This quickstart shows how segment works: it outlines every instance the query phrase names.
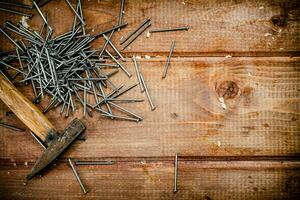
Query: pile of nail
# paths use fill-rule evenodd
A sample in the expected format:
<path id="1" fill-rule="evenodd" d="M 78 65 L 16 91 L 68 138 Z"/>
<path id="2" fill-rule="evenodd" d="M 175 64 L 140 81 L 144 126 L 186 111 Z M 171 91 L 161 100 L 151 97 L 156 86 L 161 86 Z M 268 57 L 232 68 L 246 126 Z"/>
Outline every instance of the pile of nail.
<path id="1" fill-rule="evenodd" d="M 47 15 L 44 15 L 37 4 L 33 1 L 34 6 L 44 23 L 39 31 L 31 30 L 20 23 L 17 24 L 7 21 L 5 25 L 5 30 L 1 29 L 0 30 L 15 46 L 16 50 L 5 55 L 0 62 L 1 67 L 0 71 L 9 81 L 14 82 L 18 81 L 27 84 L 31 84 L 35 96 L 33 103 L 39 103 L 45 95 L 52 97 L 50 102 L 43 112 L 59 107 L 61 114 L 67 117 L 76 111 L 78 104 L 83 106 L 83 116 L 87 115 L 92 116 L 92 111 L 98 111 L 102 115 L 114 119 L 121 119 L 133 121 L 141 121 L 142 117 L 120 106 L 118 103 L 139 102 L 143 99 L 121 99 L 120 96 L 138 85 L 138 83 L 126 88 L 124 85 L 117 86 L 111 81 L 111 77 L 118 73 L 120 68 L 129 78 L 131 75 L 120 61 L 126 61 L 121 54 L 113 44 L 111 38 L 114 32 L 126 26 L 126 24 L 119 23 L 110 29 L 96 35 L 85 34 L 85 22 L 80 0 L 77 1 L 76 8 L 67 0 L 65 1 L 74 13 L 73 27 L 70 31 L 58 36 L 53 36 L 54 30 L 48 22 Z M 102 36 L 105 40 L 105 44 L 100 48 L 96 50 L 91 49 L 91 42 Z M 22 40 L 16 40 L 11 37 L 8 31 L 12 32 L 18 35 L 22 36 Z M 111 46 L 115 53 L 112 53 L 106 49 L 107 45 Z M 8 76 L 7 70 L 14 72 L 13 76 Z M 17 63 L 19 67 L 13 64 Z M 123 113 L 118 115 L 114 113 Z"/>

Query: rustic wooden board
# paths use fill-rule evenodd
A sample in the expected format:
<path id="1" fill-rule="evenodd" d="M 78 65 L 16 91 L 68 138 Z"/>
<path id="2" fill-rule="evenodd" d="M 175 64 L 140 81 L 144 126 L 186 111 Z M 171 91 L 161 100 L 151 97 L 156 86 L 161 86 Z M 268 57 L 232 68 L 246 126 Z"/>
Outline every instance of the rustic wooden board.
<path id="1" fill-rule="evenodd" d="M 126 1 L 124 19 L 129 25 L 122 31 L 116 34 L 113 38 L 117 45 L 121 37 L 126 35 L 137 27 L 142 21 L 148 17 L 152 18 L 152 25 L 150 29 L 156 28 L 175 27 L 185 25 L 192 27 L 189 31 L 151 34 L 150 38 L 146 38 L 146 33 L 130 46 L 131 48 L 124 51 L 129 54 L 138 53 L 151 55 L 164 54 L 168 53 L 172 39 L 177 41 L 175 54 L 188 56 L 211 55 L 224 55 L 229 54 L 239 56 L 246 56 L 253 55 L 257 56 L 274 55 L 299 55 L 300 43 L 299 38 L 300 34 L 299 30 L 300 26 L 298 22 L 300 15 L 299 1 L 282 0 L 261 0 L 257 1 L 253 0 L 249 1 L 217 0 L 210 1 L 204 0 L 184 0 L 170 1 L 166 0 L 146 1 L 141 1 L 132 0 Z M 93 0 L 83 2 L 84 12 L 88 26 L 87 29 L 91 34 L 100 32 L 113 26 L 117 21 L 119 9 L 119 0 L 107 1 L 109 0 L 99 1 Z M 57 34 L 70 30 L 74 15 L 65 2 L 58 0 L 54 0 L 43 7 L 43 11 L 49 14 L 49 18 L 50 24 L 54 27 Z M 39 28 L 41 25 L 41 19 L 34 11 L 35 15 L 29 24 L 34 28 Z M 7 14 L 0 18 L 1 25 L 7 19 L 11 19 L 11 15 Z M 100 38 L 95 45 L 97 46 L 103 42 Z M 11 45 L 8 46 L 1 46 L 0 49 L 12 47 Z M 14 21 L 19 21 L 21 17 L 16 17 Z M 283 20 L 275 20 L 279 18 Z"/>
<path id="2" fill-rule="evenodd" d="M 70 168 L 64 163 L 60 163 L 43 176 L 35 179 L 29 182 L 24 181 L 24 177 L 28 170 L 30 170 L 30 166 L 17 166 L 13 168 L 0 168 L 0 194 L 3 198 L 12 199 L 42 199 L 46 198 L 57 199 L 289 199 L 296 199 L 299 195 L 299 188 L 300 180 L 299 173 L 300 162 L 266 162 L 262 161 L 258 162 L 249 161 L 231 162 L 199 162 L 179 161 L 178 193 L 173 194 L 173 164 L 171 161 L 167 162 L 154 162 L 143 160 L 137 162 L 120 162 L 114 165 L 108 166 L 76 166 L 83 182 L 89 190 L 88 195 L 83 195 L 74 177 Z"/>
<path id="3" fill-rule="evenodd" d="M 299 155 L 300 148 L 299 141 L 300 137 L 299 116 L 299 89 L 296 83 L 300 77 L 300 65 L 299 58 L 173 58 L 168 77 L 164 80 L 160 80 L 165 60 L 161 58 L 153 58 L 149 60 L 144 59 L 140 63 L 154 101 L 158 108 L 151 112 L 145 96 L 139 92 L 138 86 L 127 95 L 145 99 L 144 103 L 128 104 L 123 106 L 145 117 L 144 121 L 140 123 L 110 120 L 102 117 L 94 112 L 94 117 L 84 119 L 87 126 L 86 134 L 88 138 L 87 142 L 74 144 L 65 156 L 96 158 L 101 157 L 162 157 L 174 155 L 177 151 L 187 156 L 228 156 L 232 155 L 239 156 L 269 156 L 273 155 L 282 156 Z M 2 152 L 1 159 L 13 158 L 17 160 L 34 159 L 41 154 L 39 148 L 28 133 L 15 133 L 7 132 L 0 135 L 2 144 L 0 148 Z M 219 98 L 221 84 L 227 81 L 236 82 L 239 92 L 230 99 L 225 98 L 226 110 L 222 108 Z M 65 119 L 59 115 L 58 111 L 50 111 L 47 115 L 59 130 L 63 130 L 71 119 Z M 121 83 L 129 79 L 129 86 L 136 81 L 136 77 L 128 79 L 123 73 L 117 76 L 125 78 L 114 81 Z M 132 61 L 125 63 L 129 70 L 133 71 Z M 12 138 L 18 138 L 20 146 L 16 147 Z M 77 111 L 76 116 L 82 117 L 82 109 Z M 32 88 L 27 87 L 25 93 Z"/>
<path id="4" fill-rule="evenodd" d="M 133 43 L 123 54 L 127 57 L 125 65 L 130 71 L 135 72 L 130 56 L 135 55 L 141 56 L 140 64 L 153 99 L 158 106 L 154 112 L 150 111 L 145 95 L 140 93 L 138 87 L 129 92 L 126 96 L 143 98 L 146 102 L 135 104 L 128 104 L 123 106 L 145 117 L 142 123 L 109 120 L 94 112 L 94 118 L 83 118 L 88 128 L 86 132 L 87 142 L 77 141 L 59 158 L 57 166 L 51 168 L 42 178 L 38 178 L 23 185 L 25 175 L 42 152 L 41 147 L 34 141 L 29 132 L 17 133 L 0 127 L 0 199 L 80 198 L 125 199 L 295 199 L 299 196 L 299 164 L 300 142 L 299 109 L 300 103 L 299 16 L 299 2 L 286 0 L 236 1 L 227 0 L 201 1 L 148 1 L 126 0 L 124 21 L 129 23 L 127 27 L 114 35 L 113 41 L 117 44 L 121 37 L 126 35 L 136 27 L 147 17 L 151 17 L 153 24 L 151 28 L 172 27 L 184 25 L 192 26 L 189 31 L 172 33 L 152 34 L 148 39 L 145 33 Z M 111 27 L 116 23 L 119 7 L 119 0 L 83 1 L 88 33 L 95 34 Z M 57 34 L 70 30 L 73 14 L 63 0 L 54 0 L 41 9 L 49 14 L 49 19 Z M 78 167 L 78 171 L 90 190 L 89 195 L 83 196 L 69 168 L 64 163 L 67 157 L 86 160 L 104 160 L 108 159 L 120 161 L 114 166 Z M 173 157 L 177 151 L 182 155 L 179 176 L 179 194 L 172 194 L 173 176 Z M 47 116 L 61 132 L 73 118 L 62 118 L 57 110 L 48 112 Z M 172 39 L 177 41 L 169 72 L 166 80 L 160 80 Z M 17 118 L 4 116 L 8 108 L 0 101 L 0 118 L 12 124 L 26 128 Z M 135 75 L 129 80 L 121 71 L 114 81 L 129 86 L 137 81 Z M 235 86 L 233 90 L 225 95 L 226 110 L 222 108 L 219 98 L 224 92 L 228 83 Z M 0 25 L 7 19 L 17 22 L 21 17 L 0 13 Z M 17 84 L 18 89 L 29 98 L 33 99 L 31 88 Z M 38 29 L 42 20 L 36 15 L 29 23 L 31 27 Z M 1 51 L 13 48 L 1 34 Z M 101 46 L 104 40 L 100 38 L 94 44 L 95 48 Z M 276 19 L 279 15 L 284 18 L 282 26 Z M 82 118 L 82 112 L 80 108 L 74 116 Z M 151 59 L 145 59 L 144 55 L 150 55 Z M 48 105 L 46 100 L 41 107 Z M 227 54 L 235 57 L 225 58 Z"/>

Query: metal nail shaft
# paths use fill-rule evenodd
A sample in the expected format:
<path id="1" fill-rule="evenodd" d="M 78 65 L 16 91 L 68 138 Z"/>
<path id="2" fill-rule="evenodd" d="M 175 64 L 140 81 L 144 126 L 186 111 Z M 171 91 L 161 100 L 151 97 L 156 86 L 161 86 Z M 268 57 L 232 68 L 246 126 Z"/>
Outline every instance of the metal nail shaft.
<path id="1" fill-rule="evenodd" d="M 71 167 L 75 177 L 76 177 L 77 180 L 84 194 L 87 194 L 87 191 L 84 186 L 79 176 L 77 171 L 76 170 L 74 165 L 71 159 L 69 157 L 68 162 Z"/>
<path id="2" fill-rule="evenodd" d="M 114 45 L 106 35 L 104 33 L 103 38 L 104 36 L 105 40 L 109 41 L 108 42 L 112 48 L 118 55 L 121 59 L 123 61 L 125 61 L 125 59 Z"/>
<path id="3" fill-rule="evenodd" d="M 50 31 L 50 34 L 53 30 L 46 19 L 39 7 L 34 0 L 33 3 L 37 10 L 39 14 L 44 22 L 48 27 Z"/>
<path id="4" fill-rule="evenodd" d="M 13 7 L 17 7 L 27 9 L 32 9 L 32 6 L 24 4 L 18 3 L 4 2 L 0 2 L 0 5 L 10 6 Z"/>
<path id="5" fill-rule="evenodd" d="M 148 23 L 148 24 L 141 29 L 140 28 L 140 32 L 139 30 L 130 40 L 129 39 L 125 45 L 124 44 L 123 50 L 127 48 L 131 43 L 137 39 L 137 37 L 141 35 L 147 28 L 151 26 L 151 22 Z"/>
<path id="6" fill-rule="evenodd" d="M 47 147 L 43 144 L 41 140 L 32 132 L 30 130 L 30 132 L 33 137 L 43 148 L 44 149 L 46 150 Z"/>
<path id="7" fill-rule="evenodd" d="M 75 161 L 75 164 L 78 165 L 112 165 L 116 163 L 112 161 L 111 161 Z"/>
<path id="8" fill-rule="evenodd" d="M 139 69 L 139 67 L 135 56 L 133 56 L 132 59 L 133 59 L 136 72 L 138 81 L 140 86 L 141 92 L 143 92 L 144 91 L 143 84 L 142 85 Z"/>
<path id="9" fill-rule="evenodd" d="M 124 12 L 124 10 L 125 0 L 121 0 L 120 7 L 119 16 L 118 21 L 118 25 L 122 24 L 122 20 Z"/>
<path id="10" fill-rule="evenodd" d="M 73 7 L 71 3 L 70 4 L 69 0 L 65 0 L 71 9 L 80 21 L 83 25 L 86 25 L 84 21 L 81 17 L 76 11 Z"/>
<path id="11" fill-rule="evenodd" d="M 3 122 L 0 122 L 0 126 L 13 130 L 17 131 L 22 132 L 25 130 L 8 124 Z"/>
<path id="12" fill-rule="evenodd" d="M 154 106 L 154 105 L 148 91 L 148 89 L 145 82 L 143 75 L 140 73 L 140 76 L 142 83 L 144 89 L 149 103 L 152 111 L 155 110 L 156 106 Z"/>
<path id="13" fill-rule="evenodd" d="M 104 34 L 110 33 L 111 31 L 116 30 L 122 28 L 123 28 L 129 24 L 127 23 L 126 23 L 116 26 L 113 27 L 98 34 L 97 34 L 93 36 L 97 38 L 103 35 Z"/>
<path id="14" fill-rule="evenodd" d="M 19 15 L 24 16 L 30 18 L 33 16 L 30 14 L 20 12 L 15 10 L 3 8 L 0 8 L 0 11 L 9 12 L 10 13 Z"/>
<path id="15" fill-rule="evenodd" d="M 172 41 L 172 42 L 168 58 L 165 66 L 162 78 L 165 78 L 167 74 L 168 69 L 170 64 L 170 61 L 172 54 L 174 50 L 175 45 L 175 41 Z"/>
<path id="16" fill-rule="evenodd" d="M 118 64 L 121 69 L 125 72 L 128 77 L 129 77 L 133 76 L 129 73 L 131 72 L 128 72 L 124 66 L 112 55 L 109 51 L 105 49 L 105 52 Z"/>
<path id="17" fill-rule="evenodd" d="M 23 49 L 9 36 L 4 30 L 0 28 L 0 32 L 2 32 L 14 45 L 21 50 Z"/>
<path id="18" fill-rule="evenodd" d="M 176 31 L 187 30 L 185 31 L 189 30 L 189 27 L 188 26 L 184 26 L 184 27 L 171 28 L 167 29 L 154 29 L 149 31 L 150 33 L 165 32 Z"/>
<path id="19" fill-rule="evenodd" d="M 129 39 L 136 33 L 146 24 L 150 21 L 150 18 L 148 18 L 142 22 L 139 27 L 129 34 L 125 39 L 120 42 L 120 45 L 124 44 L 128 39 Z"/>
<path id="20" fill-rule="evenodd" d="M 177 152 L 175 156 L 174 171 L 174 186 L 173 191 L 175 194 L 178 190 L 177 186 L 178 172 L 178 154 Z"/>

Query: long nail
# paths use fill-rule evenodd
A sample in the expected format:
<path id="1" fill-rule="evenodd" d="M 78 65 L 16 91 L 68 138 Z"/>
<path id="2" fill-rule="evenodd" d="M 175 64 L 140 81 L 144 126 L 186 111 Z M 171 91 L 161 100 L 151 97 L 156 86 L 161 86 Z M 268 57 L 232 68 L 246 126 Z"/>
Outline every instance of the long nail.
<path id="1" fill-rule="evenodd" d="M 105 49 L 105 52 L 115 61 L 126 74 L 129 78 L 130 77 L 132 76 L 120 62 L 108 51 Z"/>
<path id="2" fill-rule="evenodd" d="M 151 33 L 164 32 L 176 31 L 187 30 L 185 31 L 189 30 L 189 27 L 187 26 L 185 26 L 183 27 L 170 28 L 168 29 L 169 28 L 163 29 L 153 29 L 149 31 Z"/>
<path id="3" fill-rule="evenodd" d="M 43 144 L 41 140 L 31 131 L 30 132 L 31 134 L 36 141 L 42 146 L 45 151 L 47 148 L 45 145 L 46 144 Z"/>
<path id="4" fill-rule="evenodd" d="M 25 13 L 17 11 L 12 9 L 0 8 L 0 11 L 2 11 L 10 13 L 19 15 L 24 16 L 30 18 L 33 16 L 30 14 Z"/>
<path id="5" fill-rule="evenodd" d="M 124 44 L 128 39 L 129 39 L 136 33 L 146 24 L 149 22 L 150 22 L 150 18 L 148 18 L 142 22 L 139 26 L 138 28 L 133 31 L 124 39 L 120 42 L 120 45 Z"/>
<path id="6" fill-rule="evenodd" d="M 113 27 L 100 33 L 93 36 L 93 37 L 97 38 L 103 35 L 104 34 L 106 34 L 114 30 L 116 30 L 122 28 L 123 28 L 129 24 L 127 23 L 126 23 L 116 26 Z"/>
<path id="7" fill-rule="evenodd" d="M 21 50 L 23 49 L 9 36 L 1 27 L 0 30 L 15 46 Z"/>
<path id="8" fill-rule="evenodd" d="M 118 20 L 118 24 L 119 26 L 122 22 L 122 20 L 124 12 L 124 8 L 125 0 L 121 0 L 120 7 L 119 16 Z"/>
<path id="9" fill-rule="evenodd" d="M 112 94 L 112 98 L 116 98 L 122 95 L 128 91 L 132 89 L 138 85 L 138 83 L 136 83 L 126 89 L 120 92 L 119 90 L 117 94 L 116 92 L 113 96 Z"/>
<path id="10" fill-rule="evenodd" d="M 69 0 L 65 0 L 71 9 L 80 21 L 83 25 L 86 25 L 84 21 L 81 17 L 76 11 L 73 7 L 71 3 L 70 4 Z"/>
<path id="11" fill-rule="evenodd" d="M 152 111 L 156 109 L 156 105 L 155 107 L 154 105 L 148 91 L 148 89 L 145 82 L 143 75 L 140 73 L 141 80 L 143 85 L 143 87 L 145 90 L 146 95 Z"/>
<path id="12" fill-rule="evenodd" d="M 0 2 L 1 5 L 4 5 L 13 7 L 17 7 L 27 9 L 32 9 L 32 6 L 24 4 L 18 3 L 4 2 Z"/>
<path id="13" fill-rule="evenodd" d="M 112 161 L 111 161 L 75 161 L 75 164 L 78 165 L 112 165 L 116 163 Z"/>
<path id="14" fill-rule="evenodd" d="M 112 30 L 111 34 L 110 35 L 103 46 L 103 47 L 100 53 L 99 54 L 99 59 L 100 59 L 107 46 L 113 35 L 115 30 Z M 104 33 L 103 36 L 105 36 L 106 37 Z"/>
<path id="15" fill-rule="evenodd" d="M 168 58 L 165 66 L 162 78 L 164 79 L 166 77 L 168 69 L 170 64 L 170 60 L 173 52 L 174 50 L 175 45 L 175 41 L 172 41 L 172 42 Z"/>
<path id="16" fill-rule="evenodd" d="M 39 14 L 43 20 L 46 25 L 47 23 L 47 25 L 50 30 L 51 33 L 53 30 L 49 24 L 45 17 L 41 11 L 39 7 L 36 3 L 35 1 L 32 1 L 34 6 L 35 6 Z"/>
<path id="17" fill-rule="evenodd" d="M 87 191 L 82 182 L 79 176 L 77 171 L 76 170 L 74 165 L 71 159 L 69 157 L 68 161 L 69 165 L 70 165 L 75 176 L 84 194 L 87 194 Z"/>
<path id="18" fill-rule="evenodd" d="M 139 31 L 129 40 L 127 42 L 124 46 L 122 50 L 126 49 L 131 43 L 137 39 L 137 37 L 141 35 L 147 28 L 151 26 L 151 22 L 148 23 L 148 24 L 141 29 L 139 30 L 141 31 Z"/>
<path id="19" fill-rule="evenodd" d="M 134 113 L 131 113 L 133 112 L 126 110 L 128 109 L 125 109 L 118 105 L 114 103 L 109 101 L 109 103 L 121 111 L 126 113 L 134 117 L 135 117 L 141 121 L 143 120 L 143 118 Z"/>
<path id="20" fill-rule="evenodd" d="M 87 105 L 86 107 L 87 103 L 87 93 L 86 86 L 87 88 L 86 81 L 84 81 L 84 101 L 83 99 L 84 106 L 83 104 L 84 108 L 83 107 L 84 111 L 82 112 L 84 112 L 84 116 L 86 116 Z"/>
<path id="21" fill-rule="evenodd" d="M 114 115 L 105 113 L 101 113 L 101 115 L 112 118 L 116 119 L 120 119 L 125 120 L 138 122 L 141 121 L 137 118 L 134 118 L 123 116 Z M 98 110 L 98 108 L 95 109 Z"/>
<path id="22" fill-rule="evenodd" d="M 145 91 L 144 90 L 143 85 L 141 81 L 139 69 L 139 67 L 136 59 L 134 55 L 132 58 L 133 58 L 135 68 L 137 77 L 140 87 L 141 92 Z"/>
<path id="23" fill-rule="evenodd" d="M 125 61 L 125 59 L 114 45 L 106 35 L 104 33 L 103 38 L 104 36 L 105 40 L 109 41 L 108 42 L 112 48 L 118 55 L 121 59 L 123 61 Z"/>
<path id="24" fill-rule="evenodd" d="M 177 186 L 178 172 L 178 156 L 177 152 L 175 156 L 174 169 L 174 186 L 173 191 L 175 194 L 178 190 Z"/>
<path id="25" fill-rule="evenodd" d="M 26 131 L 23 129 L 19 128 L 12 125 L 6 124 L 8 123 L 0 122 L 0 126 L 13 130 L 20 132 Z"/>

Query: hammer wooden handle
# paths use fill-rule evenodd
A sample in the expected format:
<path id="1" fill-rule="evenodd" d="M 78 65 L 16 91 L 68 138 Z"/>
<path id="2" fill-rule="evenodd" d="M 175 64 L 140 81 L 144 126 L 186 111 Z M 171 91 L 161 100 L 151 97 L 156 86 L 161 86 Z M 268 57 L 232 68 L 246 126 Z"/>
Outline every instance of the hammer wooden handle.
<path id="1" fill-rule="evenodd" d="M 10 83 L 0 74 L 0 98 L 30 130 L 36 134 L 41 140 L 45 141 L 48 134 L 52 132 L 56 132 L 54 128 L 50 122 L 40 110 L 21 93 Z"/>

